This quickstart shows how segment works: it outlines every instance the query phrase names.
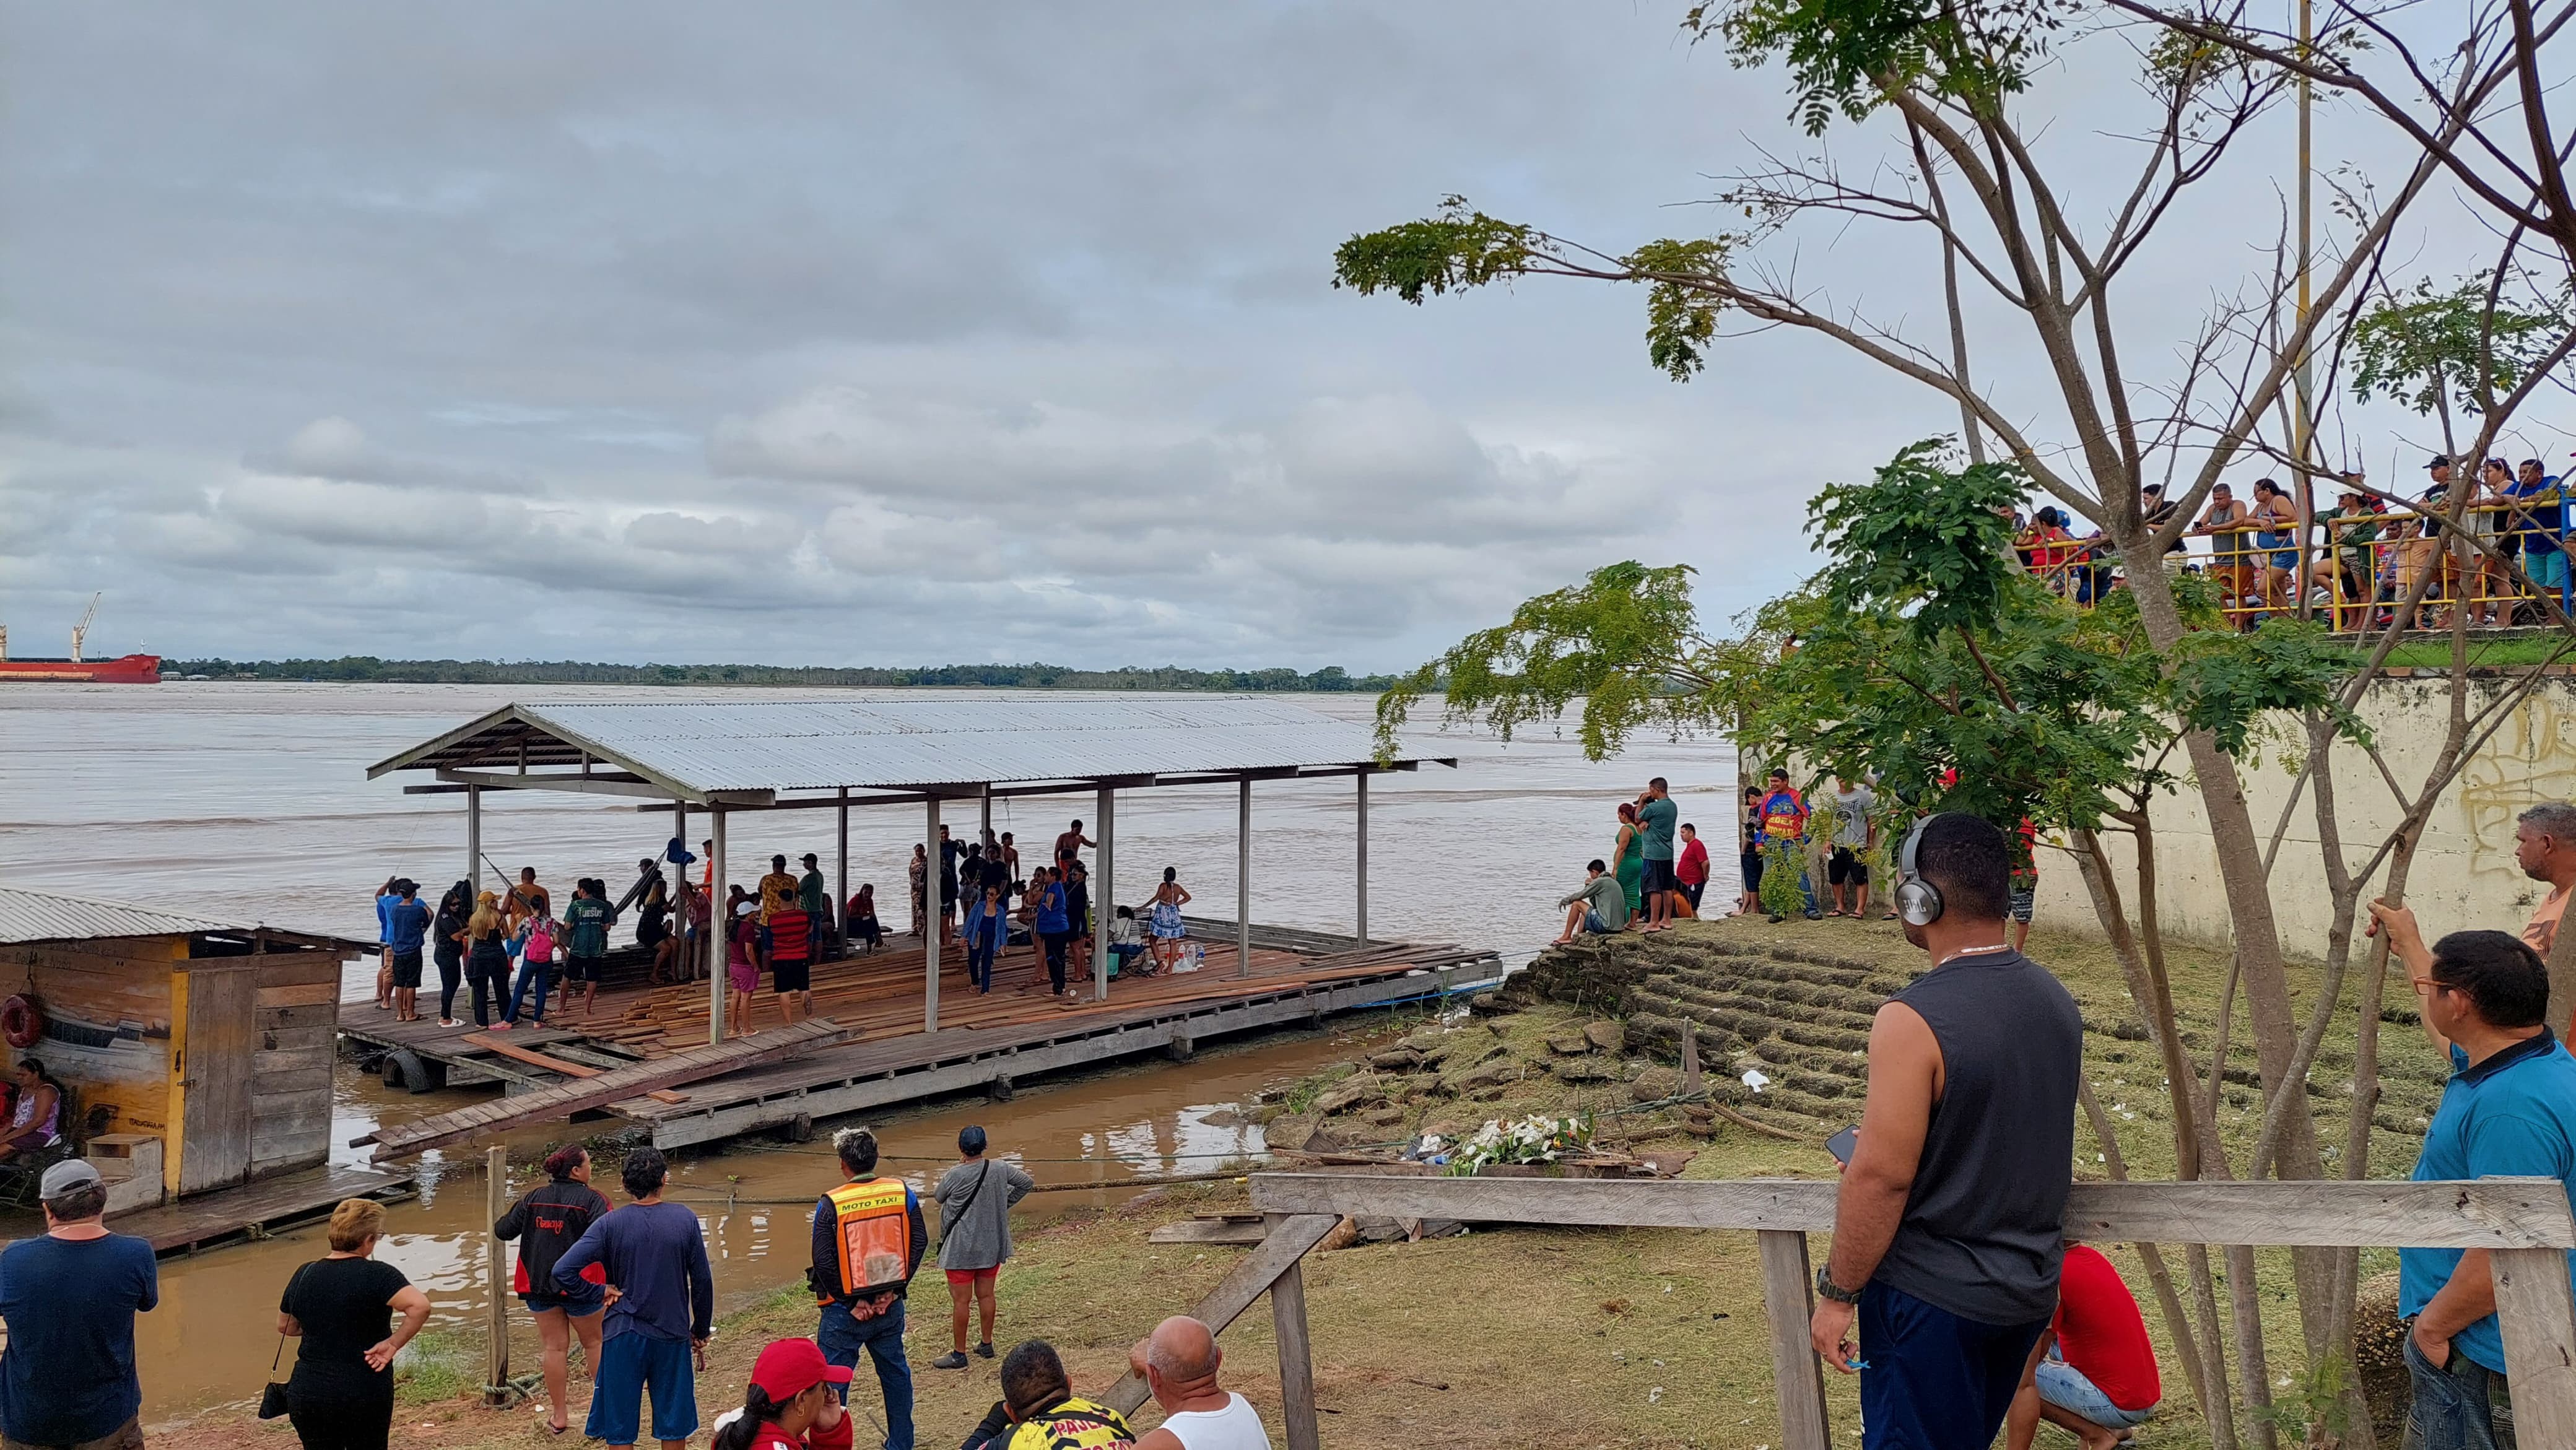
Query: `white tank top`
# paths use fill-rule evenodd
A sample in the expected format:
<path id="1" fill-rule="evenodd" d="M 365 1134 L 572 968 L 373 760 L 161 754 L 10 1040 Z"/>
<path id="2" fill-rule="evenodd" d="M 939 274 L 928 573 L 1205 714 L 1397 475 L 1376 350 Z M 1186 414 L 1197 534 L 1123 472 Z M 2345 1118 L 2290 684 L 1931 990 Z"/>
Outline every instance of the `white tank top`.
<path id="1" fill-rule="evenodd" d="M 1161 1423 L 1187 1450 L 1272 1450 L 1260 1418 L 1249 1402 L 1239 1394 L 1229 1393 L 1229 1404 L 1221 1411 L 1174 1412 Z"/>

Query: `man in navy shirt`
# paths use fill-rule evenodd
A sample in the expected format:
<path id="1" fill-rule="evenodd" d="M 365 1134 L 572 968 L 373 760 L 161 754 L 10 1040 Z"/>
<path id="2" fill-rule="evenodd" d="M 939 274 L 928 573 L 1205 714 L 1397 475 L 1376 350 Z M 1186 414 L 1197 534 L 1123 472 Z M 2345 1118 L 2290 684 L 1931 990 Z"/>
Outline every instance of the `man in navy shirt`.
<path id="1" fill-rule="evenodd" d="M 2556 1178 L 2576 1194 L 2576 1064 L 2545 1022 L 2549 988 L 2546 965 L 2526 943 L 2502 931 L 2452 932 L 2427 949 L 2411 911 L 2374 902 L 2372 932 L 2387 931 L 2391 950 L 2407 965 L 2428 1037 L 2454 1066 L 2412 1176 L 2417 1181 L 2527 1176 Z M 2407 1444 L 2424 1450 L 2485 1450 L 2498 1444 L 2498 1424 L 2510 1425 L 2510 1403 L 2488 1251 L 2408 1248 L 2400 1254 L 2400 1315 L 2411 1327 L 2403 1350 L 2413 1387 L 2414 1427 Z"/>
<path id="2" fill-rule="evenodd" d="M 139 1423 L 141 1396 L 135 1368 L 134 1314 L 157 1306 L 157 1276 L 153 1251 L 144 1239 L 107 1232 L 102 1222 L 107 1190 L 97 1170 L 84 1160 L 67 1160 L 47 1169 L 38 1186 L 48 1232 L 0 1251 L 0 1318 L 8 1326 L 8 1345 L 0 1354 L 0 1442 L 15 1450 L 140 1450 L 144 1443 Z"/>
<path id="3" fill-rule="evenodd" d="M 713 1288 L 701 1224 L 693 1209 L 661 1201 L 669 1168 L 661 1152 L 643 1147 L 628 1153 L 621 1167 L 621 1181 L 634 1203 L 601 1216 L 555 1263 L 555 1277 L 565 1293 L 584 1290 L 580 1273 L 594 1261 L 604 1264 L 609 1287 L 617 1293 L 606 1312 L 592 1407 L 584 1433 L 618 1447 L 632 1447 L 639 1436 L 641 1396 L 650 1388 L 654 1436 L 669 1450 L 678 1450 L 699 1425 L 694 1395 L 693 1359 L 701 1355 L 712 1334 Z"/>
<path id="4" fill-rule="evenodd" d="M 418 884 L 407 878 L 395 881 L 396 899 L 384 912 L 387 945 L 390 950 L 393 991 L 397 1021 L 418 1021 L 416 999 L 421 980 L 424 941 L 433 917 L 428 907 L 417 899 Z"/>

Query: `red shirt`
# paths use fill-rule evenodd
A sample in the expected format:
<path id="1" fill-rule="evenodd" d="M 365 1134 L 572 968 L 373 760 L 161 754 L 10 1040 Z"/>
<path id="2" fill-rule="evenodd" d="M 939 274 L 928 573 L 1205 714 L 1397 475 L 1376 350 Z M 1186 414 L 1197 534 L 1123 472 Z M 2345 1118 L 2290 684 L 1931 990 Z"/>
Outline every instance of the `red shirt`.
<path id="1" fill-rule="evenodd" d="M 765 1422 L 760 1425 L 752 1441 L 752 1450 L 849 1450 L 853 1443 L 853 1417 L 846 1412 L 832 1429 L 812 1429 L 801 1437 L 788 1434 L 772 1423 Z"/>
<path id="2" fill-rule="evenodd" d="M 2061 1277 L 2059 1306 L 2053 1320 L 2060 1355 L 2099 1389 L 2116 1407 L 2133 1412 L 2150 1408 L 2161 1399 L 2160 1374 L 2138 1303 L 2114 1266 L 2099 1252 L 2086 1245 L 2070 1245 L 2065 1252 Z"/>
<path id="3" fill-rule="evenodd" d="M 810 917 L 802 909 L 784 908 L 772 913 L 769 924 L 771 939 L 771 957 L 773 961 L 800 962 L 807 959 L 810 948 Z"/>
<path id="4" fill-rule="evenodd" d="M 1685 885 L 1704 885 L 1709 875 L 1708 852 L 1703 842 L 1694 836 L 1682 849 L 1675 863 L 1675 878 Z"/>

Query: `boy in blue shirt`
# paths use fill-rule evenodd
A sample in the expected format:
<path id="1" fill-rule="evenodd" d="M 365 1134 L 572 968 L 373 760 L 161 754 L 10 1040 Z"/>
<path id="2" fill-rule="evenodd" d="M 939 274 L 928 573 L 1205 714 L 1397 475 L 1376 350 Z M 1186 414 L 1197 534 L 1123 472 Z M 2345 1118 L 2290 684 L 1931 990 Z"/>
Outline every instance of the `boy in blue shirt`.
<path id="1" fill-rule="evenodd" d="M 2525 1175 L 2560 1179 L 2576 1194 L 2576 1064 L 2546 1023 L 2549 986 L 2546 964 L 2525 942 L 2501 931 L 2455 931 L 2427 949 L 2411 911 L 2374 902 L 2372 933 L 2387 931 L 2392 952 L 2407 964 L 2427 1035 L 2454 1066 L 2412 1176 L 2417 1181 Z M 2488 1251 L 2410 1248 L 2400 1251 L 2400 1316 L 2410 1325 L 2404 1351 L 2413 1386 L 2414 1410 L 2408 1444 L 2426 1450 L 2481 1450 L 2499 1444 L 2498 1425 L 2510 1426 L 2510 1403 Z"/>

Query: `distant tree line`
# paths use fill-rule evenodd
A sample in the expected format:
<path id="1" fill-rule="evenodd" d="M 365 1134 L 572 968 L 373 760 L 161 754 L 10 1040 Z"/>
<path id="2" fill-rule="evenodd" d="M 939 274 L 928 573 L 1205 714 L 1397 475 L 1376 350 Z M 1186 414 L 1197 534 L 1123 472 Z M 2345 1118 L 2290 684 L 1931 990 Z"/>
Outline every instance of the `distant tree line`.
<path id="1" fill-rule="evenodd" d="M 742 665 L 632 665 L 567 661 L 391 660 L 368 656 L 270 661 L 194 660 L 165 662 L 164 673 L 217 679 L 354 682 L 512 684 L 736 685 L 762 687 L 976 687 L 1102 690 L 1268 692 L 1382 692 L 1395 681 L 1389 674 L 1354 676 L 1337 665 L 1306 673 L 1284 668 L 1257 670 L 1196 670 L 1173 666 L 1086 670 L 1051 664 L 977 664 L 903 668 Z"/>

